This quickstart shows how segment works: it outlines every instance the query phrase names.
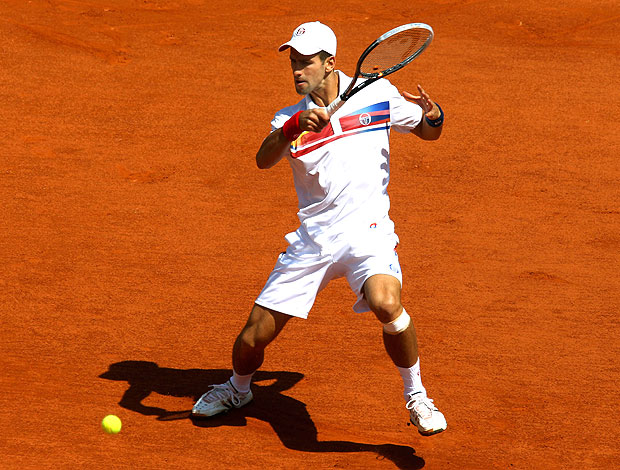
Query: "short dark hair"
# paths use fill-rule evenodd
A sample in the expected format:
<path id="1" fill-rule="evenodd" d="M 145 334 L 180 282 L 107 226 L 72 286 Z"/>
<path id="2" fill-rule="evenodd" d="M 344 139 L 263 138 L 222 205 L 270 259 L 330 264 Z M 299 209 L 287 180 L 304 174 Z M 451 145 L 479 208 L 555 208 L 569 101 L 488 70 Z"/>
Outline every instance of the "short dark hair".
<path id="1" fill-rule="evenodd" d="M 333 55 L 323 50 L 319 52 L 319 57 L 323 63 L 330 57 Z"/>

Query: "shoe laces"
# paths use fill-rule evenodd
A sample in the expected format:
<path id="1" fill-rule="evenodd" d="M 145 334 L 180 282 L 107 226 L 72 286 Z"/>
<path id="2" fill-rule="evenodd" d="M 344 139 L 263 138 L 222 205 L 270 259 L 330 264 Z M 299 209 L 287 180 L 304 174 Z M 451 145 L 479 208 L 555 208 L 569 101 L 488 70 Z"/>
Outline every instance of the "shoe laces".
<path id="1" fill-rule="evenodd" d="M 212 389 L 209 393 L 210 398 L 212 398 L 210 402 L 218 400 L 227 400 L 231 402 L 235 406 L 239 405 L 241 401 L 240 393 L 235 390 L 229 382 L 223 384 L 211 385 Z"/>
<path id="2" fill-rule="evenodd" d="M 410 395 L 410 400 L 407 402 L 406 407 L 409 410 L 415 409 L 419 414 L 421 411 L 420 406 L 426 407 L 431 413 L 438 408 L 434 407 L 433 399 L 428 398 L 426 395 L 418 392 Z"/>

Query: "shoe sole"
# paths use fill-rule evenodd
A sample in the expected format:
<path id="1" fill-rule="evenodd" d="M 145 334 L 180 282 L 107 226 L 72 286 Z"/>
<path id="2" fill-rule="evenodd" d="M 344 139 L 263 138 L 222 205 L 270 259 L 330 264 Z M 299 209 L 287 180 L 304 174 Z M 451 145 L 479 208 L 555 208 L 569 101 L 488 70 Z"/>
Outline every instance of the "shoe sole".
<path id="1" fill-rule="evenodd" d="M 195 418 L 207 419 L 212 417 L 222 415 L 227 413 L 231 410 L 230 409 L 226 409 L 224 410 L 216 412 L 218 413 L 208 414 L 210 415 L 205 414 L 195 413 L 192 410 L 191 415 L 194 419 Z"/>
<path id="2" fill-rule="evenodd" d="M 427 437 L 430 436 L 440 433 L 446 430 L 448 428 L 447 427 L 435 430 L 429 431 L 424 431 L 420 430 L 414 422 L 410 420 L 410 424 L 416 426 L 420 435 Z"/>

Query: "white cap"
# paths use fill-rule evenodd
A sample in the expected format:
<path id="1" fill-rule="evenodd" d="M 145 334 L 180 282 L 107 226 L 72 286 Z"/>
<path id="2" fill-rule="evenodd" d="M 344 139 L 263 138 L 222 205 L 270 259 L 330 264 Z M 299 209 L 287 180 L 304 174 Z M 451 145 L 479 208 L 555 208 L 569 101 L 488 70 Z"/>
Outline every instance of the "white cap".
<path id="1" fill-rule="evenodd" d="M 317 21 L 302 24 L 296 28 L 290 40 L 279 47 L 279 53 L 290 47 L 294 49 L 302 55 L 313 55 L 323 51 L 335 56 L 337 47 L 337 40 L 333 31 L 327 26 Z"/>

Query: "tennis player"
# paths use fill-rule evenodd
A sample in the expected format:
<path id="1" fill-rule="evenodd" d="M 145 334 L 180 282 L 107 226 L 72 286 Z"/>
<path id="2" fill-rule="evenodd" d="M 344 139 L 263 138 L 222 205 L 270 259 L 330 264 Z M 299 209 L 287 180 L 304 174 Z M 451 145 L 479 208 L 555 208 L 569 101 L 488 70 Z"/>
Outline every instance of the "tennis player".
<path id="1" fill-rule="evenodd" d="M 317 295 L 334 278 L 345 277 L 357 299 L 352 309 L 358 313 L 372 311 L 381 324 L 385 349 L 403 379 L 405 404 L 412 422 L 423 436 L 445 431 L 447 425 L 444 416 L 428 397 L 421 380 L 416 334 L 412 320 L 401 304 L 402 275 L 397 253 L 398 238 L 388 214 L 390 203 L 387 191 L 389 179 L 389 136 L 392 129 L 402 133 L 412 133 L 424 140 L 437 140 L 442 132 L 443 111 L 419 85 L 417 95 L 399 91 L 384 78 L 355 94 L 329 118 L 324 108 L 345 90 L 352 78 L 335 69 L 337 40 L 332 30 L 321 22 L 309 22 L 296 28 L 290 40 L 280 46 L 279 51 L 288 50 L 296 92 L 303 97 L 297 104 L 278 111 L 271 123 L 272 131 L 264 140 L 256 156 L 257 166 L 262 169 L 270 168 L 286 157 L 292 169 L 299 203 L 300 228 L 285 236 L 289 247 L 280 256 L 233 347 L 233 376 L 224 384 L 213 385 L 194 405 L 192 413 L 194 417 L 209 417 L 248 404 L 252 399 L 251 382 L 253 374 L 263 363 L 265 349 L 278 335 L 291 318 L 307 318 Z"/>

